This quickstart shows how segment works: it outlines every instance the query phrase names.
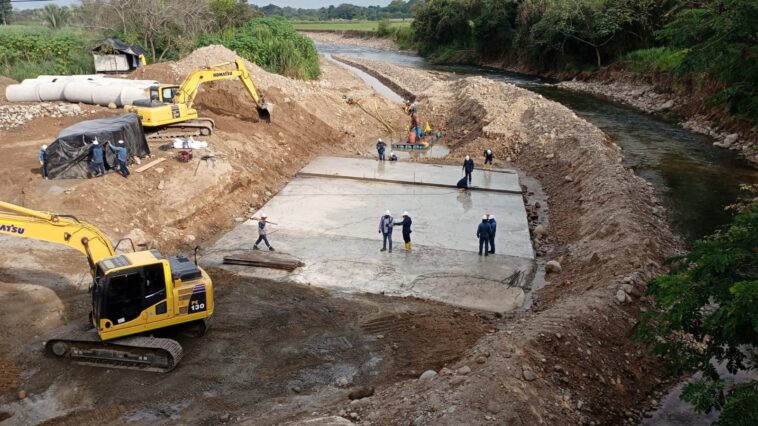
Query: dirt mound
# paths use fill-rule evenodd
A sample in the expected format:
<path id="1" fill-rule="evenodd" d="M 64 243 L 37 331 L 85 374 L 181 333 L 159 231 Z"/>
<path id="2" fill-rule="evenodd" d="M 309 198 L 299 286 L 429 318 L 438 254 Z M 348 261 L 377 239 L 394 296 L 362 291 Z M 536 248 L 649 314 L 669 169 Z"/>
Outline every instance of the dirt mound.
<path id="1" fill-rule="evenodd" d="M 16 367 L 13 362 L 7 359 L 0 358 L 0 396 L 1 396 L 15 389 L 19 383 L 21 370 Z"/>

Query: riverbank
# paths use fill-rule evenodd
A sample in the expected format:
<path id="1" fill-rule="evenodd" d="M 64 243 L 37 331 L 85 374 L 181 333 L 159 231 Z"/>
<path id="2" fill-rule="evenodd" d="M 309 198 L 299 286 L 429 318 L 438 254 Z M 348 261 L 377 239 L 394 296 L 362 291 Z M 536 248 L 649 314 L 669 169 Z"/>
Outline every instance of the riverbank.
<path id="1" fill-rule="evenodd" d="M 297 32 L 311 38 L 314 42 L 344 45 L 355 45 L 396 52 L 414 52 L 410 50 L 402 50 L 392 39 L 375 36 L 359 31 L 311 31 L 301 30 Z"/>
<path id="2" fill-rule="evenodd" d="M 513 85 L 478 77 L 463 78 L 453 81 L 436 73 L 350 57 L 349 62 L 416 97 L 423 120 L 432 119 L 443 131 L 451 150 L 449 161 L 461 161 L 466 154 L 478 160 L 485 149 L 492 149 L 496 157 L 540 180 L 547 195 L 547 205 L 528 205 L 527 209 L 543 214 L 549 210 L 549 228 L 532 229 L 535 248 L 544 250 L 547 260 L 559 262 L 562 272 L 548 274 L 546 286 L 538 292 L 533 310 L 512 317 L 505 325 L 481 339 L 462 361 L 439 372 L 439 377 L 427 381 L 407 382 L 390 387 L 359 409 L 361 413 L 391 423 L 410 418 L 421 419 L 420 423 L 465 423 L 493 420 L 529 424 L 558 422 L 614 424 L 635 423 L 649 407 L 647 400 L 663 389 L 666 376 L 660 365 L 627 337 L 640 309 L 645 284 L 665 258 L 676 252 L 678 246 L 651 185 L 622 165 L 622 152 L 604 133 L 563 106 Z"/>
<path id="3" fill-rule="evenodd" d="M 700 105 L 706 96 L 702 94 L 696 96 L 691 89 L 684 86 L 678 86 L 666 78 L 659 75 L 643 76 L 625 71 L 623 67 L 609 66 L 598 72 L 578 75 L 572 75 L 551 73 L 539 76 L 560 79 L 573 78 L 556 84 L 559 88 L 603 97 L 664 119 L 676 121 L 678 125 L 687 130 L 713 138 L 713 146 L 734 151 L 758 168 L 758 128 L 751 126 L 744 121 L 716 109 L 710 112 L 701 111 Z M 345 36 L 337 32 L 325 33 L 307 33 L 315 41 L 326 43 L 367 47 L 391 51 L 398 51 L 397 46 L 389 39 L 369 39 Z M 522 66 L 514 66 L 508 61 L 486 61 L 475 65 L 483 66 L 510 72 L 535 75 L 535 70 Z"/>

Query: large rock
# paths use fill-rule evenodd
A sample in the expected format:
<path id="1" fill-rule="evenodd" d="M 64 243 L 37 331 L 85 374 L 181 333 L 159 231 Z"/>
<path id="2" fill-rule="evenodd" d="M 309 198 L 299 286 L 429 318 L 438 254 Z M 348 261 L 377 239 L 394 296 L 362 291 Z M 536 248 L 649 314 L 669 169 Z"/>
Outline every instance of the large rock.
<path id="1" fill-rule="evenodd" d="M 546 263 L 545 268 L 546 273 L 560 273 L 562 272 L 562 268 L 560 263 L 559 262 L 555 260 L 551 260 Z"/>
<path id="2" fill-rule="evenodd" d="M 732 146 L 735 142 L 737 142 L 739 135 L 735 133 L 727 136 L 726 136 L 722 145 L 727 148 Z"/>
<path id="3" fill-rule="evenodd" d="M 421 374 L 421 375 L 419 378 L 419 380 L 430 380 L 436 376 L 437 374 L 438 373 L 433 370 L 428 370 Z"/>

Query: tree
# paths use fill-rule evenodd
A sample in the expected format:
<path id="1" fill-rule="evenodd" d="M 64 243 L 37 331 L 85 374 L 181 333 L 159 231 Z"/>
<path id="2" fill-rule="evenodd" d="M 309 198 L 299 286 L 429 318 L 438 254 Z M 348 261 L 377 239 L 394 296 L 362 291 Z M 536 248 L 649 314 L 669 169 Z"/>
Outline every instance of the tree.
<path id="1" fill-rule="evenodd" d="M 68 22 L 71 16 L 70 11 L 67 7 L 61 7 L 54 4 L 47 4 L 40 12 L 48 26 L 53 29 L 59 29 L 65 26 Z"/>
<path id="2" fill-rule="evenodd" d="M 720 424 L 758 424 L 758 380 L 730 386 L 718 373 L 716 366 L 723 365 L 730 374 L 740 371 L 755 372 L 758 359 L 758 226 L 758 201 L 754 200 L 734 206 L 737 212 L 732 224 L 711 236 L 696 242 L 689 254 L 671 259 L 672 268 L 669 274 L 657 277 L 649 283 L 647 294 L 655 299 L 653 308 L 644 314 L 636 335 L 658 355 L 664 358 L 673 372 L 693 371 L 702 373 L 702 377 L 685 386 L 681 398 L 694 405 L 697 411 L 707 413 L 714 409 L 721 410 Z M 754 195 L 758 194 L 758 186 L 747 187 Z"/>
<path id="3" fill-rule="evenodd" d="M 0 22 L 4 25 L 9 25 L 9 18 L 12 11 L 12 5 L 10 0 L 0 0 Z"/>
<path id="4" fill-rule="evenodd" d="M 712 0 L 704 2 L 699 6 L 682 10 L 675 19 L 658 32 L 659 36 L 673 46 L 687 50 L 678 71 L 687 74 L 706 72 L 728 86 L 716 94 L 710 101 L 727 103 L 732 113 L 743 115 L 758 124 L 758 87 L 755 83 L 758 79 L 758 0 Z"/>
<path id="5" fill-rule="evenodd" d="M 238 27 L 244 24 L 261 12 L 253 11 L 247 3 L 247 0 L 211 0 L 209 5 L 214 16 L 214 20 L 217 28 L 221 29 L 229 27 Z"/>

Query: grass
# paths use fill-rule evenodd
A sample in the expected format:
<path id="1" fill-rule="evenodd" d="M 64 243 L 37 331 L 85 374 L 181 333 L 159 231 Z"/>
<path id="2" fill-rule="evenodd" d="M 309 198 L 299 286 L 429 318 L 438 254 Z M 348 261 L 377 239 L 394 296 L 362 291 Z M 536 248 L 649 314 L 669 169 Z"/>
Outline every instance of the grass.
<path id="1" fill-rule="evenodd" d="M 331 21 L 309 22 L 292 22 L 296 30 L 347 31 L 355 31 L 376 32 L 378 29 L 380 21 L 359 21 Z M 390 21 L 390 26 L 394 28 L 410 28 L 411 20 L 405 21 Z"/>
<path id="2" fill-rule="evenodd" d="M 670 72 L 680 65 L 682 60 L 687 53 L 687 49 L 674 49 L 666 47 L 659 47 L 655 48 L 644 49 L 633 51 L 625 55 L 623 59 L 628 65 L 630 69 L 638 73 L 655 72 Z"/>
<path id="3" fill-rule="evenodd" d="M 33 78 L 42 74 L 82 74 L 94 72 L 94 65 L 90 50 L 92 42 L 86 34 L 81 31 L 69 28 L 57 31 L 38 25 L 9 25 L 0 27 L 0 74 L 7 76 L 19 81 L 28 78 Z"/>

